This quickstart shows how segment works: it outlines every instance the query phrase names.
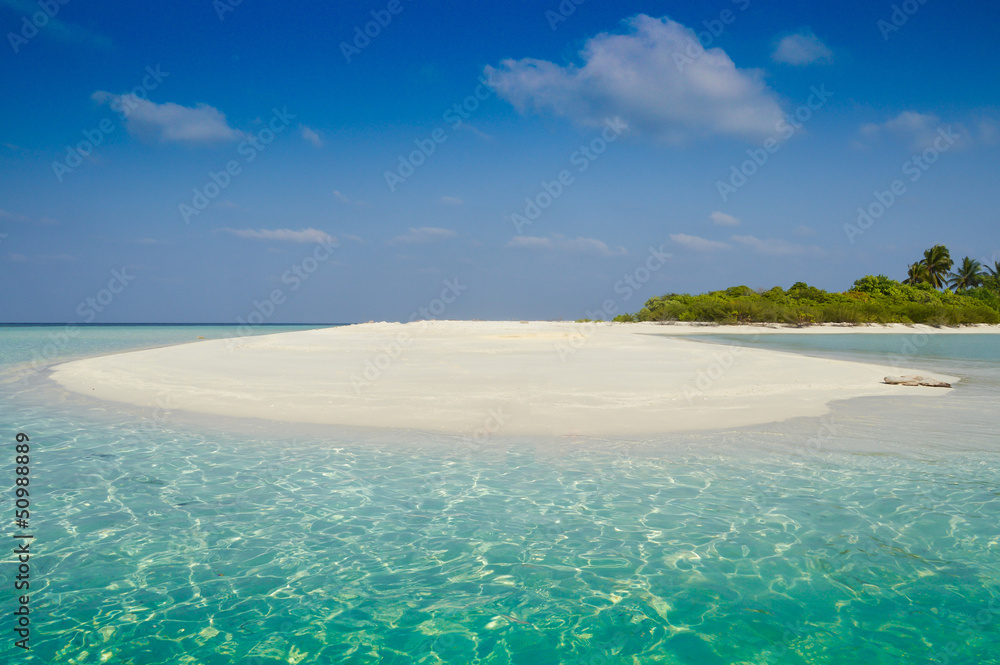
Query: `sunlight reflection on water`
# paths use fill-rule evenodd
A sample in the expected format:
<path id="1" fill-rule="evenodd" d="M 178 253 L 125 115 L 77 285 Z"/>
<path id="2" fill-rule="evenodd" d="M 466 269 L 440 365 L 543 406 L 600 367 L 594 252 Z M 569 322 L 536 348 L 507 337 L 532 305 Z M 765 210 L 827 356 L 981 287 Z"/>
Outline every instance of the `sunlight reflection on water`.
<path id="1" fill-rule="evenodd" d="M 957 360 L 914 357 L 917 368 L 950 367 L 967 380 L 941 399 L 872 398 L 835 403 L 829 415 L 740 430 L 674 435 L 641 442 L 499 438 L 488 450 L 465 450 L 447 438 L 423 433 L 247 427 L 236 432 L 167 419 L 142 427 L 149 414 L 115 411 L 72 399 L 58 401 L 39 375 L 0 384 L 5 431 L 32 434 L 37 588 L 33 580 L 33 652 L 25 662 L 358 663 L 798 663 L 992 662 L 1000 636 L 1000 474 L 997 463 L 996 358 L 971 356 Z M 120 331 L 114 341 L 85 340 L 67 354 L 175 340 L 190 331 L 145 331 L 140 340 Z M 24 345 L 4 345 L 5 367 L 23 361 Z M 12 568 L 6 566 L 3 585 L 12 584 Z"/>

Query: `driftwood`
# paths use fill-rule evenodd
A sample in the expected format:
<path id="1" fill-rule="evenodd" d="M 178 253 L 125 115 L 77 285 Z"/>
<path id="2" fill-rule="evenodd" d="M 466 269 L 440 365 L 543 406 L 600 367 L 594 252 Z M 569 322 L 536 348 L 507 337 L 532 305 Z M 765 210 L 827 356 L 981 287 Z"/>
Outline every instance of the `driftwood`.
<path id="1" fill-rule="evenodd" d="M 884 383 L 892 385 L 915 386 L 937 387 L 944 388 L 952 388 L 951 384 L 933 379 L 928 379 L 921 376 L 885 376 Z"/>

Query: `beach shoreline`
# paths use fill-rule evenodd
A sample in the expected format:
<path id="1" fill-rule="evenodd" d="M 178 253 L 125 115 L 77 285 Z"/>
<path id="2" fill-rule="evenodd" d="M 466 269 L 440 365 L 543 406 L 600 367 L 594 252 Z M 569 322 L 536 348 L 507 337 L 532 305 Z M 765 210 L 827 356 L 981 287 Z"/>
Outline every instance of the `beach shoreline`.
<path id="1" fill-rule="evenodd" d="M 933 326 L 924 324 L 880 323 L 853 324 L 847 323 L 819 323 L 800 325 L 792 324 L 772 323 L 720 324 L 709 322 L 689 322 L 672 321 L 668 322 L 651 322 L 617 323 L 613 325 L 646 326 L 666 330 L 673 334 L 767 334 L 784 333 L 807 334 L 836 334 L 849 333 L 872 334 L 1000 334 L 1000 324 L 970 324 L 959 326 Z M 586 323 L 576 323 L 576 325 L 586 325 Z"/>
<path id="2" fill-rule="evenodd" d="M 826 413 L 832 401 L 857 397 L 906 395 L 924 399 L 950 390 L 885 385 L 884 376 L 919 373 L 905 367 L 812 357 L 788 352 L 696 342 L 697 334 L 752 334 L 795 330 L 934 333 L 943 330 L 924 326 L 859 328 L 813 326 L 802 330 L 776 327 L 547 322 L 434 321 L 409 323 L 374 323 L 205 341 L 82 359 L 53 366 L 50 378 L 69 391 L 110 402 L 230 417 L 316 425 L 409 429 L 484 439 L 494 435 L 631 436 L 749 426 Z M 923 373 L 931 378 L 955 383 L 957 377 Z"/>

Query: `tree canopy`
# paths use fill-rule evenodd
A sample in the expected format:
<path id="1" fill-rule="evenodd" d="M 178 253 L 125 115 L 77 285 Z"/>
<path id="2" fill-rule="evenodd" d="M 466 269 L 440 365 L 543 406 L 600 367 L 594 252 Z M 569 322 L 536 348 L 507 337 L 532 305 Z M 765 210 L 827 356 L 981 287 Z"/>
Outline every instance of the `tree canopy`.
<path id="1" fill-rule="evenodd" d="M 756 291 L 744 285 L 699 295 L 669 294 L 649 299 L 639 312 L 616 317 L 615 321 L 699 321 L 727 323 L 780 322 L 801 325 L 813 323 L 922 323 L 934 325 L 954 325 L 978 323 L 1000 323 L 1000 261 L 985 269 L 979 261 L 965 257 L 953 272 L 954 263 L 945 245 L 936 245 L 924 252 L 924 259 L 909 265 L 906 279 L 902 283 L 883 275 L 868 275 L 855 281 L 851 289 L 842 293 L 828 292 L 798 281 L 786 290 L 779 287 Z"/>

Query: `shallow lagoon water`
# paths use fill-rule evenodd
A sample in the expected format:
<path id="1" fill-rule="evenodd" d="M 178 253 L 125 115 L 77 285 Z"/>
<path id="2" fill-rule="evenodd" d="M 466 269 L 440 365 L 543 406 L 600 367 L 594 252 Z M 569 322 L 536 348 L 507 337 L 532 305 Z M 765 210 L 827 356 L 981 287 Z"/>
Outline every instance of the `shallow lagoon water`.
<path id="1" fill-rule="evenodd" d="M 910 351 L 901 335 L 772 336 L 748 343 L 884 360 L 898 350 L 909 366 L 963 376 L 959 389 L 932 399 L 872 398 L 836 403 L 829 415 L 746 429 L 676 435 L 643 441 L 498 439 L 487 444 L 414 432 L 308 430 L 260 424 L 199 423 L 156 412 L 128 411 L 62 394 L 29 364 L 51 329 L 0 327 L 0 402 L 7 440 L 23 430 L 32 442 L 32 652 L 19 662 L 56 663 L 727 663 L 1000 663 L 1000 479 L 997 402 L 1000 389 L 996 336 L 941 336 Z M 236 333 L 235 328 L 87 328 L 58 347 L 58 359 Z M 3 566 L 3 589 L 12 589 L 14 568 Z M 10 454 L 0 466 L 5 478 L 14 478 Z"/>

